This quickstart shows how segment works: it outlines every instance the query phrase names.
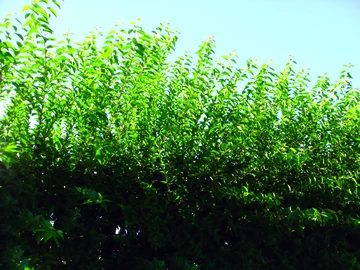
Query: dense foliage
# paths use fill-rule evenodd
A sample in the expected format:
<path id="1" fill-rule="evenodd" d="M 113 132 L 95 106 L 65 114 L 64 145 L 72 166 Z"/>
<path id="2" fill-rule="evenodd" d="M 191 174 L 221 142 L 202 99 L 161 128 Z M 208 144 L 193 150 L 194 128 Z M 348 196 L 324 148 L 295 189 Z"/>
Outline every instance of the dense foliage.
<path id="1" fill-rule="evenodd" d="M 177 35 L 164 23 L 149 35 L 136 24 L 128 31 L 118 27 L 107 35 L 103 46 L 97 44 L 99 32 L 91 32 L 84 42 L 74 44 L 67 34 L 61 42 L 56 40 L 49 25 L 49 17 L 56 14 L 57 1 L 38 0 L 23 9 L 25 20 L 6 18 L 0 29 L 0 84 L 2 99 L 7 102 L 5 114 L 0 123 L 1 140 L 0 205 L 1 269 L 158 269 L 358 269 L 360 261 L 360 207 L 358 190 L 360 153 L 360 91 L 352 87 L 348 68 L 342 71 L 339 80 L 332 84 L 327 76 L 320 76 L 314 87 L 308 88 L 309 76 L 306 70 L 294 71 L 295 62 L 291 58 L 281 72 L 275 72 L 270 64 L 248 60 L 244 68 L 237 67 L 235 54 L 214 59 L 214 40 L 210 39 L 201 44 L 194 60 L 190 54 L 171 62 L 167 60 L 176 45 Z"/>

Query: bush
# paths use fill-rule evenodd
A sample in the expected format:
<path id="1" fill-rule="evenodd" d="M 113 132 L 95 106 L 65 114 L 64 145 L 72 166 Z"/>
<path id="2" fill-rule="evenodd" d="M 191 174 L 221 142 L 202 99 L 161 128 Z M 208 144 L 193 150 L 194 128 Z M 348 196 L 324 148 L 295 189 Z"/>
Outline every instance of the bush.
<path id="1" fill-rule="evenodd" d="M 1 237 L 2 269 L 114 269 L 120 266 L 124 269 L 299 269 L 306 268 L 329 269 L 359 269 L 359 187 L 360 93 L 351 86 L 350 64 L 341 72 L 340 79 L 331 85 L 327 76 L 320 76 L 315 86 L 308 89 L 309 75 L 306 70 L 294 71 L 296 62 L 291 57 L 282 72 L 276 72 L 270 64 L 247 60 L 245 68 L 237 68 L 235 53 L 214 60 L 214 39 L 205 40 L 200 46 L 196 58 L 186 55 L 173 62 L 166 60 L 175 48 L 177 37 L 165 23 L 149 34 L 136 24 L 130 30 L 116 29 L 109 32 L 102 47 L 97 44 L 98 31 L 91 32 L 84 42 L 74 44 L 67 34 L 61 42 L 56 40 L 49 25 L 49 18 L 56 14 L 57 1 L 39 0 L 24 8 L 25 21 L 6 19 L 1 26 L 0 58 L 2 95 L 8 102 L 0 126 L 2 137 L 0 199 Z"/>

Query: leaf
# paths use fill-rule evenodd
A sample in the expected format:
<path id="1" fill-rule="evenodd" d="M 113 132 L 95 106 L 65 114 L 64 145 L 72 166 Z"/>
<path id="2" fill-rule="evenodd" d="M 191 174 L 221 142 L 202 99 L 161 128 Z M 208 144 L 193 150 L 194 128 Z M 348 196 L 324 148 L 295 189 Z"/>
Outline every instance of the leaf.
<path id="1" fill-rule="evenodd" d="M 49 21 L 47 17 L 39 17 L 38 20 L 46 24 L 48 24 Z"/>
<path id="2" fill-rule="evenodd" d="M 44 24 L 40 25 L 43 27 L 43 31 L 49 33 L 49 34 L 53 34 L 53 30 L 51 28 Z"/>
<path id="3" fill-rule="evenodd" d="M 7 153 L 15 153 L 19 151 L 18 146 L 17 148 L 16 144 L 12 143 L 6 144 L 5 146 L 1 146 L 1 144 L 5 144 L 4 143 L 0 143 L 0 148 L 0 152 Z"/>
<path id="4" fill-rule="evenodd" d="M 50 7 L 49 8 L 50 12 L 56 17 L 57 17 L 57 14 L 54 8 Z"/>
<path id="5" fill-rule="evenodd" d="M 35 10 L 43 15 L 43 18 L 48 18 L 48 14 L 47 13 L 44 9 L 40 8 L 38 8 Z"/>
<path id="6" fill-rule="evenodd" d="M 89 193 L 89 196 L 92 201 L 96 201 L 98 198 L 98 194 L 95 190 L 91 190 Z"/>
<path id="7" fill-rule="evenodd" d="M 110 46 L 104 53 L 99 56 L 99 58 L 109 59 L 110 58 L 113 51 L 113 48 Z"/>
<path id="8" fill-rule="evenodd" d="M 26 7 L 25 5 L 21 11 L 22 12 L 23 12 L 32 8 L 31 7 L 30 5 L 26 5 Z"/>
<path id="9" fill-rule="evenodd" d="M 56 232 L 58 236 L 62 239 L 64 239 L 63 232 L 64 231 L 58 230 Z"/>
<path id="10" fill-rule="evenodd" d="M 37 25 L 36 25 L 32 27 L 31 27 L 28 33 L 29 36 L 34 33 L 39 33 L 39 30 Z"/>
<path id="11" fill-rule="evenodd" d="M 53 232 L 49 231 L 45 233 L 44 237 L 44 241 L 45 243 L 53 237 Z"/>
<path id="12" fill-rule="evenodd" d="M 58 247 L 59 247 L 59 242 L 57 237 L 55 237 L 57 236 L 53 237 L 53 239 Z"/>
<path id="13" fill-rule="evenodd" d="M 62 8 L 61 7 L 58 1 L 56 0 L 52 0 L 52 1 L 58 8 Z"/>
<path id="14" fill-rule="evenodd" d="M 32 19 L 30 19 L 26 21 L 23 25 L 23 27 L 25 27 L 34 23 L 36 21 Z"/>
<path id="15" fill-rule="evenodd" d="M 102 165 L 103 163 L 103 159 L 102 148 L 99 148 L 96 152 L 95 157 L 99 163 L 100 164 Z"/>
<path id="16" fill-rule="evenodd" d="M 145 48 L 142 44 L 138 43 L 137 46 L 136 52 L 141 56 L 139 57 L 143 57 L 145 49 Z"/>
<path id="17" fill-rule="evenodd" d="M 14 48 L 14 47 L 11 42 L 7 41 L 4 41 L 3 44 L 8 48 L 12 48 L 10 49 Z"/>
<path id="18" fill-rule="evenodd" d="M 20 33 L 19 33 L 15 33 L 23 42 L 24 38 Z"/>

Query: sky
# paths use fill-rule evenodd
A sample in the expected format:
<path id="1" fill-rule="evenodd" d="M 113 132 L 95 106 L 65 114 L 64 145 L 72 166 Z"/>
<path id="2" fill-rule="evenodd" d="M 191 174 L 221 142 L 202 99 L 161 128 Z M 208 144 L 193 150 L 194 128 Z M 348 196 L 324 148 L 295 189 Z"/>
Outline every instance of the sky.
<path id="1" fill-rule="evenodd" d="M 185 51 L 196 52 L 200 44 L 210 36 L 214 36 L 216 43 L 216 56 L 226 55 L 235 49 L 239 57 L 238 66 L 246 66 L 246 59 L 273 60 L 275 69 L 279 71 L 283 68 L 290 55 L 294 55 L 297 63 L 295 70 L 299 70 L 304 67 L 308 68 L 311 76 L 311 85 L 315 85 L 317 76 L 327 73 L 332 82 L 338 79 L 344 64 L 352 63 L 356 66 L 350 72 L 354 78 L 353 87 L 360 87 L 360 0 L 223 0 L 219 1 L 209 0 L 138 0 L 134 1 L 124 0 L 67 0 L 63 2 L 59 0 L 62 6 L 58 12 L 58 17 L 52 19 L 51 26 L 57 37 L 69 30 L 74 33 L 73 40 L 81 41 L 95 26 L 100 26 L 104 34 L 112 30 L 119 19 L 125 22 L 124 28 L 129 28 L 129 23 L 141 17 L 140 25 L 147 31 L 153 30 L 162 22 L 169 22 L 172 29 L 180 31 L 179 39 L 174 53 L 174 57 L 183 55 Z M 0 22 L 9 13 L 20 12 L 23 7 L 32 0 L 0 0 Z"/>

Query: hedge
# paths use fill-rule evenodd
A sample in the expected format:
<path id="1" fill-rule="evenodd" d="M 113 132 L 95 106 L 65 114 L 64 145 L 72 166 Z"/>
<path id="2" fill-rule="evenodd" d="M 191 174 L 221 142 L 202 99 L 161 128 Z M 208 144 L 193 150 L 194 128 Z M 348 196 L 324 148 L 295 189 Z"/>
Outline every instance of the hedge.
<path id="1" fill-rule="evenodd" d="M 331 84 L 327 75 L 319 76 L 315 86 L 310 87 L 309 72 L 304 69 L 296 70 L 296 63 L 292 57 L 280 72 L 275 71 L 271 63 L 246 60 L 242 68 L 237 64 L 238 56 L 234 53 L 219 58 L 215 57 L 215 41 L 210 38 L 201 44 L 195 56 L 187 54 L 173 61 L 167 60 L 174 51 L 178 35 L 165 23 L 148 34 L 137 24 L 126 30 L 118 26 L 107 34 L 103 45 L 96 41 L 102 33 L 94 29 L 83 42 L 74 43 L 66 33 L 60 41 L 55 38 L 50 26 L 50 17 L 55 16 L 60 4 L 55 0 L 37 0 L 23 8 L 24 20 L 7 17 L 0 26 L 0 80 L 1 96 L 6 107 L 0 123 L 1 140 L 0 145 L 0 238 L 1 269 L 140 269 L 360 269 L 360 207 L 358 190 L 360 155 L 360 91 L 351 86 L 350 63 L 341 71 L 339 80 Z"/>

